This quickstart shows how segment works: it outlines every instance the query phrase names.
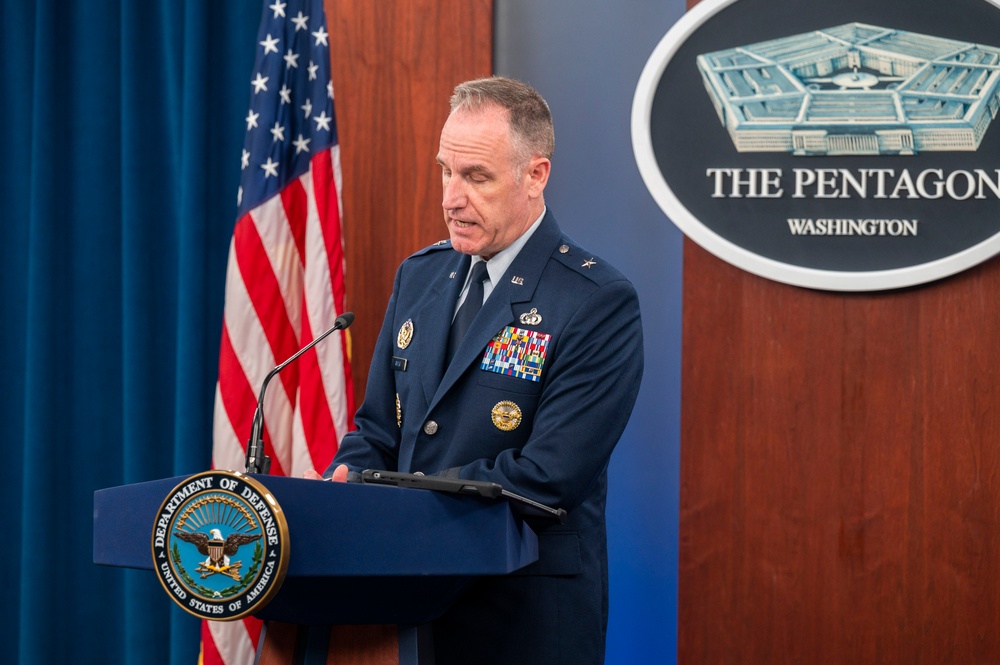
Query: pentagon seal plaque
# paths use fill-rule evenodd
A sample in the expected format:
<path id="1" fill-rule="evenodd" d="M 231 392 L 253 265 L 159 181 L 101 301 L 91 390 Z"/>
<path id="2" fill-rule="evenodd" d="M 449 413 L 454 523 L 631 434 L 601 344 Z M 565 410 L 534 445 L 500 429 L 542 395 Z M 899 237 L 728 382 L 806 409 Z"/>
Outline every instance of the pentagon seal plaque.
<path id="1" fill-rule="evenodd" d="M 287 569 L 289 550 L 287 523 L 278 503 L 262 484 L 250 477 L 236 472 L 212 471 L 188 477 L 170 492 L 158 510 L 152 532 L 152 550 L 155 572 L 168 595 L 183 609 L 199 618 L 224 621 L 240 619 L 264 607 L 279 590 Z"/>

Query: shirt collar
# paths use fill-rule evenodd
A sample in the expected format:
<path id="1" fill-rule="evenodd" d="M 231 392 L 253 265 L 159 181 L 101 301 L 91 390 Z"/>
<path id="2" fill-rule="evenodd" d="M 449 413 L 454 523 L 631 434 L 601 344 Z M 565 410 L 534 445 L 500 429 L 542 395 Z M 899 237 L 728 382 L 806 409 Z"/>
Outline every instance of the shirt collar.
<path id="1" fill-rule="evenodd" d="M 489 282 L 484 297 L 488 297 L 493 285 L 497 284 L 524 246 L 540 225 L 545 215 L 547 208 L 543 207 L 542 213 L 528 229 L 509 246 L 496 254 L 487 263 L 487 271 L 489 275 Z M 481 257 L 473 255 L 469 273 L 471 275 L 471 267 L 478 261 L 483 261 Z"/>

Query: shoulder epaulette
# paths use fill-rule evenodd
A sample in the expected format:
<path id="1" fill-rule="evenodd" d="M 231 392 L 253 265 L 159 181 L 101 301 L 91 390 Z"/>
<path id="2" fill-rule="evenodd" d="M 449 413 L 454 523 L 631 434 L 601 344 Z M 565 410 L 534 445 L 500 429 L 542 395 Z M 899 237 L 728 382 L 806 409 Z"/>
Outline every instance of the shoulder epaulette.
<path id="1" fill-rule="evenodd" d="M 572 270 L 598 283 L 602 283 L 619 275 L 617 269 L 599 257 L 564 237 L 552 256 Z"/>
<path id="2" fill-rule="evenodd" d="M 451 243 L 449 239 L 445 239 L 436 242 L 412 254 L 411 257 L 417 257 L 432 252 L 452 248 Z"/>

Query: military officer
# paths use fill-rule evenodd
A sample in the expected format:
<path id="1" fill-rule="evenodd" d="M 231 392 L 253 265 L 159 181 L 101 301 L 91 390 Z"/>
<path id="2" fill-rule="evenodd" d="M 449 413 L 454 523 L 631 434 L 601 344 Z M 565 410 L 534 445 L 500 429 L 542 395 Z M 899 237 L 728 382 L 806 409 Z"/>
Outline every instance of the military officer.
<path id="1" fill-rule="evenodd" d="M 442 174 L 444 219 L 450 239 L 413 254 L 399 267 L 371 365 L 365 400 L 326 475 L 340 481 L 363 469 L 386 469 L 496 482 L 511 491 L 569 512 L 565 524 L 529 518 L 539 537 L 539 561 L 512 576 L 478 581 L 433 628 L 437 663 L 582 664 L 603 662 L 608 605 L 605 511 L 608 460 L 631 414 L 642 374 L 643 350 L 639 306 L 634 288 L 619 271 L 563 234 L 543 199 L 555 142 L 549 106 L 533 88 L 508 78 L 494 77 L 462 83 L 454 90 L 450 114 L 442 130 L 437 158 Z"/>

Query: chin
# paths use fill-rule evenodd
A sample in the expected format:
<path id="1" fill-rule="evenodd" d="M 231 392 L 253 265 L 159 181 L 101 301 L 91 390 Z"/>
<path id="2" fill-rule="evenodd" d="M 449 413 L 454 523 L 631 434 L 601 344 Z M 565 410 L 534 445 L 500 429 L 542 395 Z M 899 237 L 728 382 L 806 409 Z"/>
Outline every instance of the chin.
<path id="1" fill-rule="evenodd" d="M 467 243 L 460 243 L 456 244 L 453 239 L 452 244 L 452 248 L 456 251 L 463 254 L 472 255 L 477 255 L 480 253 L 478 249 L 474 247 L 470 247 Z"/>
<path id="2" fill-rule="evenodd" d="M 449 236 L 454 250 L 464 254 L 478 254 L 481 248 L 480 244 L 471 241 L 467 238 L 453 234 L 450 234 Z"/>

